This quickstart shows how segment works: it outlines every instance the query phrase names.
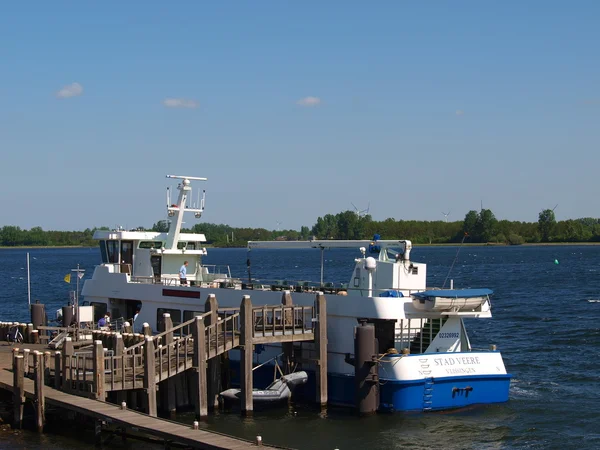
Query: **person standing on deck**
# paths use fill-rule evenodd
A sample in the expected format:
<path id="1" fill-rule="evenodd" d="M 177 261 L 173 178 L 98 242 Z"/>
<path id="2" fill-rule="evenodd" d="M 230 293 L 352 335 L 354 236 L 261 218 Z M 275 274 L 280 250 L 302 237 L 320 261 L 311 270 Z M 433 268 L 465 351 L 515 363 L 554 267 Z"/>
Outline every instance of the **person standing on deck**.
<path id="1" fill-rule="evenodd" d="M 187 277 L 187 271 L 188 261 L 184 261 L 184 263 L 181 267 L 179 271 L 180 280 L 180 284 L 182 285 L 186 285 L 187 287 L 187 280 L 186 275 Z"/>

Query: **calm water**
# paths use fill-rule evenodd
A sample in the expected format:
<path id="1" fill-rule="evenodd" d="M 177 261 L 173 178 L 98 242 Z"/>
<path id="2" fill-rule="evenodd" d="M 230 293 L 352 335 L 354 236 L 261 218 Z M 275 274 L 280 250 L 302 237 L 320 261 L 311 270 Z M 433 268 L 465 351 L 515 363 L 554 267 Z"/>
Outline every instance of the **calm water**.
<path id="1" fill-rule="evenodd" d="M 324 415 L 302 406 L 255 413 L 254 419 L 242 419 L 236 413 L 212 415 L 205 427 L 251 439 L 260 433 L 266 442 L 302 449 L 391 449 L 396 448 L 495 449 L 600 448 L 600 421 L 597 417 L 600 404 L 600 246 L 549 246 L 545 247 L 462 247 L 451 275 L 456 287 L 488 287 L 493 289 L 493 319 L 466 321 L 473 347 L 484 348 L 494 342 L 502 352 L 507 369 L 513 376 L 509 403 L 450 413 L 407 414 L 382 414 L 360 419 L 343 410 L 329 409 Z M 46 304 L 49 313 L 63 305 L 68 298 L 69 287 L 62 278 L 79 263 L 89 277 L 100 258 L 96 249 L 34 249 L 30 251 L 32 298 Z M 314 250 L 272 251 L 255 249 L 251 254 L 253 278 L 319 280 L 320 251 Z M 26 250 L 0 250 L 0 267 L 5 286 L 0 292 L 0 320 L 28 320 L 27 297 Z M 416 247 L 412 254 L 412 260 L 428 263 L 428 285 L 441 287 L 459 247 Z M 45 446 L 35 434 L 25 432 L 18 436 L 1 432 L 1 447 L 28 447 L 78 448 L 70 437 L 53 435 L 44 438 Z M 326 251 L 325 281 L 348 281 L 357 252 L 345 250 Z M 234 276 L 247 277 L 245 249 L 209 249 L 208 264 L 230 264 Z M 182 415 L 179 420 L 190 421 L 190 416 Z"/>

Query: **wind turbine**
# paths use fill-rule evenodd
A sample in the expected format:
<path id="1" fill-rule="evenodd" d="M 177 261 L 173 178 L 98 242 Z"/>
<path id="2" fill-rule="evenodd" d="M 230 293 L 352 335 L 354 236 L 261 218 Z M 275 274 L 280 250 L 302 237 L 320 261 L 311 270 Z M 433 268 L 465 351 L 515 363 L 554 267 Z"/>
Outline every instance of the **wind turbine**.
<path id="1" fill-rule="evenodd" d="M 448 216 L 450 215 L 451 211 L 450 209 L 447 213 L 444 213 L 442 210 L 442 214 L 443 214 L 445 218 L 445 222 L 448 222 Z"/>
<path id="2" fill-rule="evenodd" d="M 277 227 L 277 231 L 280 231 L 280 225 L 283 223 L 280 221 L 276 221 Z"/>
<path id="3" fill-rule="evenodd" d="M 359 218 L 368 214 L 370 206 L 370 201 L 368 204 L 367 208 L 363 210 L 359 210 L 354 203 L 351 202 L 351 203 L 355 210 L 355 212 L 358 218 Z"/>

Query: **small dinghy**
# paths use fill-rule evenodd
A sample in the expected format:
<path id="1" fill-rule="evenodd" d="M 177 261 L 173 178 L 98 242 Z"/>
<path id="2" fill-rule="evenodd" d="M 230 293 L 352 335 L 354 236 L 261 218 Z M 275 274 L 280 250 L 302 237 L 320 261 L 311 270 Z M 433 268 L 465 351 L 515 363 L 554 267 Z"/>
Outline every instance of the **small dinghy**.
<path id="1" fill-rule="evenodd" d="M 290 398 L 293 390 L 296 386 L 307 383 L 308 376 L 305 371 L 299 371 L 283 376 L 272 383 L 265 389 L 253 389 L 253 402 L 260 403 L 276 403 Z M 229 402 L 240 401 L 241 395 L 241 389 L 229 389 L 224 391 L 219 394 L 222 399 Z"/>

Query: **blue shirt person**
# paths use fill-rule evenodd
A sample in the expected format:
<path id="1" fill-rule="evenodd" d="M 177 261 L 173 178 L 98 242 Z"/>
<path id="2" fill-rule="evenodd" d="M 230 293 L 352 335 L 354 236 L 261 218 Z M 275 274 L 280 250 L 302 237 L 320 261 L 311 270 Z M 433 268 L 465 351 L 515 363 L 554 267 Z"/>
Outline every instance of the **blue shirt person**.
<path id="1" fill-rule="evenodd" d="M 184 261 L 184 263 L 181 267 L 179 271 L 180 283 L 182 285 L 187 285 L 187 278 L 186 280 L 187 271 L 188 261 Z"/>

